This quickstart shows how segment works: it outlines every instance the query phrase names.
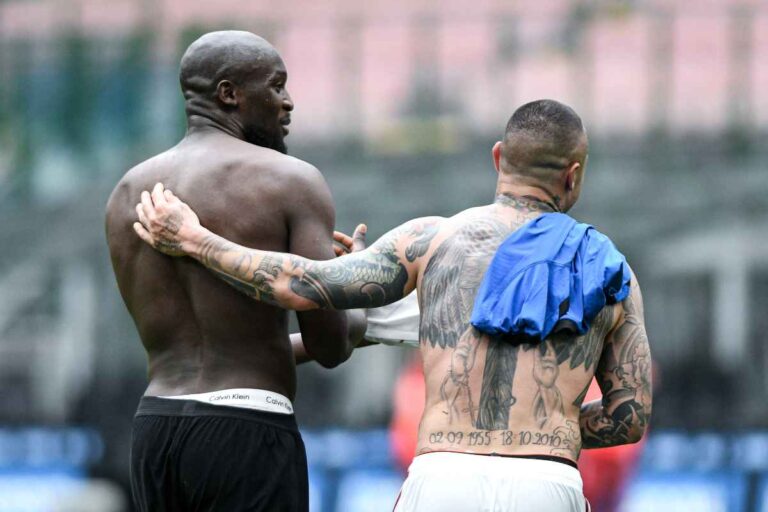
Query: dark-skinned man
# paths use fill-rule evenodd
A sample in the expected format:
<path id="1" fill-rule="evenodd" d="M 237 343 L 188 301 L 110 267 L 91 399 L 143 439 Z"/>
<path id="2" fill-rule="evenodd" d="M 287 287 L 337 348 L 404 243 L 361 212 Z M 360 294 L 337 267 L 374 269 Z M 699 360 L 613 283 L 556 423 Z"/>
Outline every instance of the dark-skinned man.
<path id="1" fill-rule="evenodd" d="M 392 303 L 417 288 L 421 314 L 419 340 L 426 386 L 426 403 L 420 426 L 417 452 L 395 510 L 399 512 L 581 512 L 588 509 L 576 463 L 581 449 L 635 443 L 644 433 L 651 415 L 650 352 L 645 329 L 640 288 L 626 261 L 606 236 L 564 214 L 579 199 L 587 157 L 587 136 L 579 116 L 568 106 L 548 99 L 524 104 L 510 118 L 503 138 L 491 150 L 498 177 L 494 203 L 465 210 L 450 218 L 428 217 L 410 221 L 384 235 L 369 248 L 328 261 L 314 261 L 294 255 L 250 249 L 234 243 L 203 227 L 193 210 L 160 183 L 143 195 L 134 229 L 145 242 L 170 255 L 188 255 L 259 300 L 282 307 L 299 310 L 374 307 Z M 602 400 L 583 403 L 593 375 L 602 389 Z"/>
<path id="2" fill-rule="evenodd" d="M 285 138 L 293 104 L 286 89 L 287 71 L 277 51 L 265 40 L 248 32 L 229 31 L 206 34 L 190 45 L 181 60 L 180 78 L 189 128 L 178 145 L 134 167 L 118 183 L 107 204 L 106 230 L 113 266 L 120 290 L 148 356 L 149 383 L 134 419 L 131 459 L 131 477 L 133 496 L 139 511 L 308 511 L 308 490 L 306 458 L 291 404 L 296 388 L 294 355 L 287 331 L 287 311 L 249 299 L 191 261 L 161 255 L 136 239 L 131 227 L 136 215 L 134 197 L 158 181 L 170 184 L 193 205 L 208 225 L 242 244 L 321 260 L 333 257 L 332 240 L 335 213 L 329 189 L 318 169 L 286 154 Z M 347 359 L 366 328 L 362 312 L 304 311 L 297 315 L 303 339 L 297 346 L 325 367 L 333 367 Z"/>

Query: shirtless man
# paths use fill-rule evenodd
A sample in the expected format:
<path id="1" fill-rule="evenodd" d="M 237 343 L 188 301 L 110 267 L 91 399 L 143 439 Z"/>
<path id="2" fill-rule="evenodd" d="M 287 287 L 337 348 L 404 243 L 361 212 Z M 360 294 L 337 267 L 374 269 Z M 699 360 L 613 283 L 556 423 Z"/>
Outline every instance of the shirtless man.
<path id="1" fill-rule="evenodd" d="M 323 263 L 291 255 L 250 249 L 231 242 L 203 227 L 192 210 L 159 183 L 153 190 L 151 201 L 145 200 L 134 228 L 144 241 L 171 255 L 188 255 L 265 302 L 292 309 L 375 307 L 392 302 L 417 288 L 421 307 L 420 342 L 426 385 L 426 404 L 419 431 L 418 454 L 410 468 L 396 511 L 470 511 L 564 512 L 588 510 L 576 464 L 581 449 L 633 443 L 642 437 L 651 414 L 650 353 L 644 325 L 642 300 L 637 280 L 631 275 L 628 296 L 621 302 L 601 308 L 584 336 L 568 330 L 553 331 L 543 342 L 504 339 L 479 332 L 469 321 L 485 270 L 502 242 L 527 223 L 547 212 L 568 211 L 579 198 L 587 154 L 587 138 L 580 119 L 571 108 L 548 99 L 523 105 L 509 120 L 504 138 L 491 151 L 498 178 L 495 201 L 489 205 L 468 209 L 450 218 L 427 217 L 410 221 L 384 235 L 368 249 Z M 582 404 L 592 377 L 596 376 L 603 393 L 603 400 Z"/>
<path id="2" fill-rule="evenodd" d="M 294 356 L 287 331 L 287 311 L 249 299 L 188 259 L 167 258 L 138 241 L 131 226 L 136 216 L 134 197 L 160 180 L 170 185 L 194 206 L 206 225 L 242 244 L 277 251 L 286 251 L 319 261 L 333 257 L 334 208 L 328 188 L 317 168 L 287 155 L 284 140 L 294 105 L 286 89 L 287 73 L 279 54 L 265 40 L 247 32 L 213 32 L 193 42 L 182 58 L 180 80 L 186 104 L 188 132 L 175 147 L 132 168 L 117 185 L 107 205 L 106 231 L 113 265 L 121 294 L 135 322 L 148 357 L 149 383 L 134 420 L 131 465 L 132 492 L 139 511 L 308 511 L 307 461 L 292 409 L 296 386 Z M 345 361 L 366 328 L 362 312 L 302 311 L 298 318 L 308 356 L 329 368 Z"/>

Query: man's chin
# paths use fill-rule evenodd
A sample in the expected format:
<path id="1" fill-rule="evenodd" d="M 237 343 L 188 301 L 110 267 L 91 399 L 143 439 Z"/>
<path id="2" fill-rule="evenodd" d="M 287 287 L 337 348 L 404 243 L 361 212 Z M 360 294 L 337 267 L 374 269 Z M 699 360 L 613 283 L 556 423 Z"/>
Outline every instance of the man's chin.
<path id="1" fill-rule="evenodd" d="M 284 154 L 287 154 L 287 147 L 283 139 L 281 139 L 275 146 L 271 148 L 275 150 Z"/>
<path id="2" fill-rule="evenodd" d="M 247 135 L 246 141 L 252 144 L 274 150 L 287 155 L 287 148 L 283 136 L 268 136 L 262 133 L 251 133 Z"/>

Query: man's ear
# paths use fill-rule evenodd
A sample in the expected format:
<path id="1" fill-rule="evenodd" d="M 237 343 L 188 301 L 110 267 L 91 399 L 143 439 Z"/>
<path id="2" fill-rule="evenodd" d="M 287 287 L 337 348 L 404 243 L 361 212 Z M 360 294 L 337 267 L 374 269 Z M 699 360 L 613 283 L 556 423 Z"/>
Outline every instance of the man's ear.
<path id="1" fill-rule="evenodd" d="M 565 181 L 564 185 L 567 192 L 570 192 L 574 190 L 577 184 L 578 178 L 577 174 L 581 166 L 581 162 L 572 162 L 568 167 L 565 174 Z"/>
<path id="2" fill-rule="evenodd" d="M 238 105 L 238 101 L 237 96 L 234 85 L 228 80 L 221 80 L 217 85 L 217 99 L 223 104 L 228 106 L 235 107 Z"/>
<path id="3" fill-rule="evenodd" d="M 492 149 L 492 155 L 493 163 L 497 173 L 500 172 L 500 166 L 501 150 L 502 142 L 498 140 L 494 145 Z"/>

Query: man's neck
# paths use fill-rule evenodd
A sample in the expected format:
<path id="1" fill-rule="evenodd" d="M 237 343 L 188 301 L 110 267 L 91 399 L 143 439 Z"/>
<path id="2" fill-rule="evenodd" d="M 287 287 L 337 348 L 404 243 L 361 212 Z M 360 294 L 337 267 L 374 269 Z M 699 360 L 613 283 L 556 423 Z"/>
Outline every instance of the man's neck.
<path id="1" fill-rule="evenodd" d="M 192 114 L 187 116 L 187 136 L 210 133 L 223 133 L 241 140 L 245 140 L 245 138 L 242 126 L 235 120 L 214 114 Z"/>
<path id="2" fill-rule="evenodd" d="M 553 212 L 562 212 L 562 198 L 543 187 L 499 181 L 496 191 L 495 202 L 507 206 L 531 210 L 537 210 Z"/>

